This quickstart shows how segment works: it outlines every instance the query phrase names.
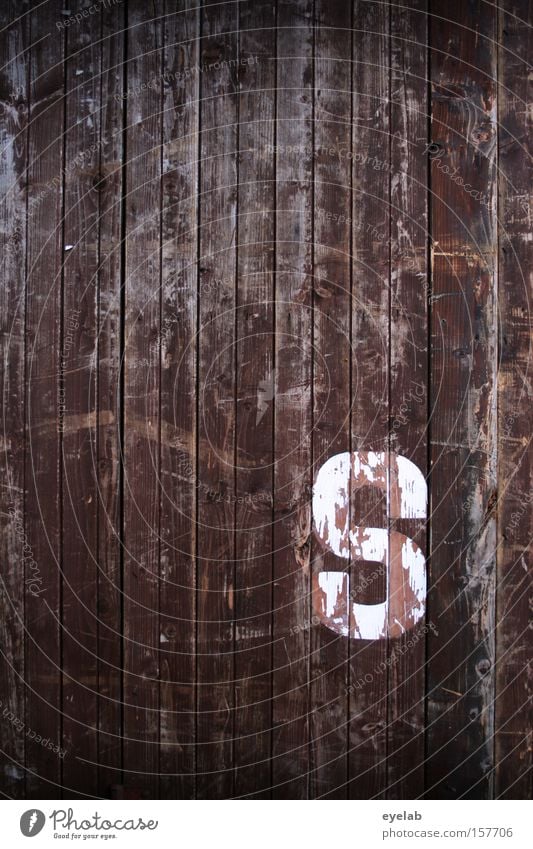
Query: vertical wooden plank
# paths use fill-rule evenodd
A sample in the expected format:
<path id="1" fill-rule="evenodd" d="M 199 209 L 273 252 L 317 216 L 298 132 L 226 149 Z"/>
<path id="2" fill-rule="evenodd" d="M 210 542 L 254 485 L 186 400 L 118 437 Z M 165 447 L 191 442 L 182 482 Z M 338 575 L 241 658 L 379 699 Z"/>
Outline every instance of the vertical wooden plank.
<path id="1" fill-rule="evenodd" d="M 126 793 L 155 798 L 158 789 L 159 701 L 159 632 L 158 609 L 160 505 L 159 489 L 160 373 L 159 337 L 160 329 L 160 187 L 161 99 L 147 83 L 161 78 L 162 32 L 155 5 L 133 0 L 128 5 L 126 179 L 126 243 L 124 387 L 124 728 L 124 765 Z"/>
<path id="2" fill-rule="evenodd" d="M 0 225 L 0 247 L 2 282 L 0 290 L 0 323 L 3 354 L 0 365 L 0 378 L 2 389 L 2 449 L 0 453 L 1 504 L 0 521 L 0 677 L 1 779 L 3 792 L 10 798 L 24 797 L 24 707 L 24 580 L 33 578 L 32 567 L 35 562 L 27 546 L 24 523 L 24 435 L 25 422 L 24 363 L 26 228 L 26 196 L 24 172 L 27 166 L 28 40 L 27 6 L 12 2 L 3 4 L 0 14 L 1 43 L 0 48 L 0 146 L 0 193 L 2 198 Z M 34 591 L 40 593 L 40 584 L 36 581 Z"/>
<path id="3" fill-rule="evenodd" d="M 320 467 L 331 456 L 350 449 L 350 376 L 351 372 L 350 323 L 351 293 L 351 112 L 352 6 L 342 0 L 315 0 L 314 76 L 314 259 L 313 414 L 313 465 L 315 479 Z M 311 705 L 311 798 L 346 798 L 347 689 L 346 685 L 349 638 L 321 625 L 313 624 L 310 634 Z M 343 571 L 349 563 L 323 550 L 314 539 L 311 548 L 314 575 L 324 570 Z"/>
<path id="4" fill-rule="evenodd" d="M 161 524 L 160 647 L 161 661 L 160 770 L 160 793 L 163 798 L 193 798 L 195 790 L 195 559 L 195 465 L 197 264 L 199 84 L 199 8 L 183 11 L 173 0 L 165 5 L 164 27 L 162 189 L 163 193 L 162 245 L 161 404 Z M 177 445 L 167 437 L 176 431 L 183 440 Z"/>
<path id="5" fill-rule="evenodd" d="M 391 8 L 391 275 L 390 394 L 389 445 L 391 451 L 410 460 L 427 477 L 428 323 L 427 247 L 428 235 L 427 194 L 427 160 L 419 147 L 426 137 L 428 121 L 427 83 L 427 13 L 425 0 L 419 0 L 408 9 L 396 2 Z M 422 620 L 400 637 L 390 640 L 388 726 L 388 797 L 412 799 L 419 795 L 424 779 L 425 668 L 425 639 L 428 623 Z M 426 521 L 403 518 L 390 526 L 412 539 L 427 554 Z"/>
<path id="6" fill-rule="evenodd" d="M 275 354 L 276 376 L 275 383 L 273 629 L 273 792 L 277 798 L 305 799 L 308 795 L 309 692 L 310 558 L 312 461 L 311 455 L 312 405 L 312 296 L 313 62 L 313 0 L 278 0 L 277 11 L 276 204 Z"/>
<path id="7" fill-rule="evenodd" d="M 389 194 L 390 185 L 389 44 L 389 9 L 387 5 L 355 0 L 353 16 L 354 37 L 353 54 L 353 197 L 352 230 L 353 247 L 352 350 L 352 394 L 351 451 L 384 451 L 388 446 L 389 384 L 389 266 L 390 232 Z M 383 794 L 386 785 L 387 674 L 382 671 L 387 658 L 387 640 L 352 640 L 350 646 L 349 696 L 348 789 L 349 798 L 369 798 Z M 376 488 L 366 486 L 351 495 L 352 524 L 373 527 L 387 527 L 386 496 Z M 351 570 L 351 586 L 354 592 L 353 601 L 369 604 L 383 601 L 386 590 L 386 577 L 375 563 L 363 564 L 357 562 Z"/>
<path id="8" fill-rule="evenodd" d="M 235 483 L 234 466 L 235 434 L 235 307 L 238 115 L 237 80 L 238 44 L 238 3 L 229 3 L 202 6 L 201 80 L 200 213 L 198 426 L 199 430 L 198 481 L 198 600 L 197 793 L 200 798 L 228 798 L 233 795 L 234 669 L 234 555 Z"/>
<path id="9" fill-rule="evenodd" d="M 430 171 L 432 232 L 431 405 L 431 566 L 428 614 L 440 633 L 428 636 L 428 720 L 426 778 L 429 798 L 484 798 L 491 795 L 492 773 L 495 556 L 496 451 L 495 436 L 496 415 L 495 376 L 497 351 L 495 242 L 496 60 L 496 9 L 483 3 L 439 2 L 433 4 L 430 24 L 432 104 Z"/>
<path id="10" fill-rule="evenodd" d="M 271 782 L 271 643 L 272 549 L 273 416 L 275 377 L 274 350 L 273 262 L 274 256 L 275 160 L 270 150 L 274 141 L 275 97 L 275 4 L 268 0 L 241 4 L 239 59 L 239 140 L 238 243 L 236 385 L 236 555 L 235 578 L 235 794 L 267 799 Z"/>
<path id="11" fill-rule="evenodd" d="M 531 422 L 530 405 L 531 312 L 532 286 L 531 207 L 532 175 L 530 153 L 531 122 L 528 69 L 532 48 L 531 27 L 522 22 L 532 21 L 531 3 L 518 1 L 501 3 L 499 18 L 499 185 L 499 286 L 500 362 L 498 380 L 498 563 L 496 612 L 497 638 L 495 743 L 495 794 L 498 798 L 531 799 L 532 739 L 533 717 L 531 710 L 533 687 L 531 664 L 532 645 L 530 619 L 533 606 L 532 577 L 529 550 L 532 535 Z"/>
<path id="12" fill-rule="evenodd" d="M 65 100 L 64 267 L 62 354 L 60 368 L 64 397 L 62 452 L 62 683 L 63 747 L 71 755 L 64 759 L 63 782 L 70 796 L 97 793 L 97 609 L 97 512 L 98 496 L 94 469 L 96 452 L 97 280 L 99 209 L 97 186 L 100 133 L 100 17 L 93 15 L 66 30 Z M 73 14 L 82 9 L 76 2 L 72 7 Z"/>
<path id="13" fill-rule="evenodd" d="M 121 358 L 122 354 L 121 313 L 123 146 L 123 94 L 125 27 L 124 6 L 112 6 L 102 10 L 100 154 L 98 182 L 99 202 L 98 334 L 98 367 L 97 390 L 98 427 L 97 436 L 98 486 L 98 708 L 98 795 L 109 798 L 112 786 L 121 783 L 119 770 L 122 765 L 122 619 L 121 518 L 120 425 L 122 412 L 121 383 Z"/>
<path id="14" fill-rule="evenodd" d="M 36 742 L 37 736 L 61 743 L 60 640 L 60 434 L 63 418 L 60 374 L 61 328 L 62 211 L 64 106 L 64 33 L 55 26 L 61 19 L 62 2 L 52 0 L 31 10 L 30 38 L 35 43 L 31 50 L 28 175 L 28 259 L 26 335 L 27 446 L 25 477 L 26 501 L 26 537 L 42 580 L 42 592 L 34 596 L 29 585 L 26 589 L 26 653 L 25 676 L 27 684 L 26 724 L 34 736 L 26 736 L 27 798 L 56 798 L 60 795 L 61 761 L 57 754 Z"/>

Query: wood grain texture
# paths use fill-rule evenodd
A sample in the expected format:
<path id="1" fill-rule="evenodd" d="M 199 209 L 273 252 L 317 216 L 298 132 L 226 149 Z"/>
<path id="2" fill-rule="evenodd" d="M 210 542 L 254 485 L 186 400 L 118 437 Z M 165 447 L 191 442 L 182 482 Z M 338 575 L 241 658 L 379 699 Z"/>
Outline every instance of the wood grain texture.
<path id="1" fill-rule="evenodd" d="M 127 795 L 151 798 L 158 793 L 159 751 L 159 688 L 160 666 L 159 647 L 160 515 L 160 353 L 161 283 L 160 268 L 162 99 L 161 94 L 162 50 L 162 27 L 154 4 L 145 4 L 139 1 L 128 4 L 126 131 L 125 215 L 124 416 L 124 510 L 123 514 L 124 578 L 123 610 L 124 624 L 123 746 L 124 783 Z M 155 96 L 153 87 L 142 88 L 146 81 L 155 81 Z"/>
<path id="2" fill-rule="evenodd" d="M 83 783 L 87 794 L 93 796 L 98 793 L 96 708 L 97 704 L 97 549 L 98 493 L 95 473 L 97 430 L 97 346 L 99 201 L 97 188 L 100 139 L 100 20 L 93 15 L 88 24 L 89 42 L 78 28 L 66 33 L 66 71 L 64 156 L 65 160 L 63 235 L 65 258 L 63 267 L 62 336 L 63 341 L 60 374 L 64 390 L 64 422 L 62 444 L 62 691 L 63 747 L 72 754 L 64 759 L 63 782 L 66 788 L 74 788 Z"/>
<path id="3" fill-rule="evenodd" d="M 23 798 L 25 789 L 24 755 L 25 741 L 19 727 L 9 717 L 24 723 L 25 714 L 24 625 L 24 605 L 25 581 L 19 581 L 27 560 L 28 578 L 38 577 L 25 537 L 24 505 L 25 411 L 25 273 L 27 230 L 26 213 L 26 187 L 28 100 L 29 87 L 26 54 L 29 43 L 28 21 L 23 15 L 16 21 L 18 3 L 6 3 L 2 8 L 0 23 L 2 38 L 0 56 L 1 108 L 0 127 L 2 150 L 0 170 L 0 190 L 2 198 L 0 236 L 2 287 L 0 293 L 0 315 L 2 342 L 1 380 L 3 421 L 0 473 L 1 479 L 0 550 L 1 577 L 0 586 L 0 685 L 2 757 L 2 794 L 12 798 Z M 36 582 L 35 592 L 41 588 Z"/>
<path id="4" fill-rule="evenodd" d="M 428 124 L 427 71 L 427 18 L 425 2 L 417 2 L 408 11 L 399 4 L 391 6 L 390 71 L 391 89 L 390 131 L 391 135 L 390 184 L 391 245 L 390 354 L 389 447 L 392 452 L 410 459 L 427 477 L 428 423 L 428 341 L 427 337 L 429 290 L 427 283 L 428 259 L 427 254 L 428 234 L 427 159 L 421 151 Z M 416 798 L 424 779 L 425 737 L 425 663 L 426 621 L 401 637 L 391 641 L 389 684 L 387 762 L 388 766 L 387 793 L 390 798 Z M 392 527 L 415 541 L 427 557 L 427 537 L 425 521 L 403 519 L 392 522 Z"/>
<path id="5" fill-rule="evenodd" d="M 236 338 L 236 438 L 235 461 L 236 530 L 235 551 L 235 795 L 268 799 L 271 784 L 272 646 L 272 512 L 274 400 L 276 380 L 274 341 L 275 157 L 268 150 L 273 146 L 276 95 L 275 34 L 275 6 L 267 0 L 242 5 L 240 10 L 239 69 L 239 171 L 237 249 Z"/>
<path id="6" fill-rule="evenodd" d="M 277 57 L 276 150 L 276 325 L 275 358 L 276 364 L 274 462 L 273 687 L 273 791 L 277 797 L 300 799 L 308 796 L 309 742 L 309 671 L 310 583 L 312 380 L 312 293 L 313 67 L 313 4 L 307 0 L 296 2 L 280 0 L 277 6 Z"/>
<path id="7" fill-rule="evenodd" d="M 121 540 L 123 479 L 121 459 L 121 427 L 123 404 L 121 389 L 122 319 L 121 287 L 124 166 L 123 135 L 124 54 L 126 21 L 124 7 L 110 7 L 102 16 L 100 84 L 100 132 L 98 188 L 99 194 L 98 315 L 97 350 L 98 361 L 97 388 L 98 564 L 98 784 L 99 794 L 106 798 L 112 795 L 112 788 L 120 783 L 118 770 L 122 767 L 122 588 L 122 551 Z"/>
<path id="8" fill-rule="evenodd" d="M 314 72 L 314 184 L 313 207 L 313 432 L 312 449 L 314 478 L 327 457 L 350 448 L 350 395 L 345 389 L 350 386 L 351 228 L 349 223 L 351 207 L 351 103 L 352 13 L 350 4 L 337 0 L 333 3 L 317 1 L 315 5 Z M 314 708 L 311 717 L 311 782 L 310 793 L 313 797 L 344 798 L 346 794 L 347 676 L 348 640 L 323 626 L 315 626 L 310 632 L 310 698 Z M 313 539 L 311 549 L 313 571 L 343 569 L 345 564 L 332 554 L 322 552 Z"/>
<path id="9" fill-rule="evenodd" d="M 164 566 L 159 587 L 161 707 L 160 722 L 160 791 L 163 798 L 192 797 L 195 791 L 195 607 L 196 595 L 195 544 L 196 532 L 195 517 L 196 351 L 195 338 L 197 326 L 198 181 L 199 75 L 191 72 L 199 63 L 200 14 L 198 9 L 185 10 L 170 1 L 166 4 L 164 24 L 162 177 L 162 231 L 161 380 L 161 431 L 173 427 L 192 436 L 184 448 L 161 441 L 161 561 Z"/>
<path id="10" fill-rule="evenodd" d="M 390 227 L 389 195 L 390 187 L 390 112 L 389 107 L 390 19 L 388 6 L 360 0 L 355 0 L 353 13 L 352 136 L 353 163 L 352 228 L 353 270 L 351 332 L 352 345 L 351 424 L 351 449 L 355 451 L 382 451 L 388 448 L 389 378 L 389 320 L 390 286 L 389 273 Z M 387 697 L 388 687 L 387 674 L 380 671 L 387 658 L 387 641 L 356 640 L 349 646 L 349 689 L 348 798 L 365 798 L 382 795 L 386 786 Z M 351 499 L 352 524 L 387 527 L 386 497 L 375 488 L 367 486 L 354 493 Z M 361 563 L 351 570 L 351 584 L 356 593 L 354 599 L 361 603 L 376 603 L 383 600 L 386 589 L 386 578 L 375 564 L 368 564 L 361 573 Z M 364 587 L 363 576 L 368 580 L 370 586 Z"/>
<path id="11" fill-rule="evenodd" d="M 26 587 L 25 610 L 26 638 L 25 676 L 27 681 L 25 723 L 35 736 L 26 738 L 26 795 L 30 798 L 56 797 L 61 791 L 62 762 L 56 753 L 37 742 L 36 736 L 62 744 L 60 580 L 61 557 L 61 430 L 64 423 L 61 391 L 60 362 L 62 350 L 62 276 L 64 249 L 62 227 L 64 166 L 64 36 L 56 30 L 55 22 L 60 19 L 62 3 L 50 2 L 33 10 L 30 21 L 30 82 L 27 180 L 28 184 L 28 223 L 26 301 L 26 393 L 25 535 L 42 578 L 42 593 L 33 595 L 30 584 Z"/>
<path id="12" fill-rule="evenodd" d="M 431 354 L 431 567 L 428 611 L 440 634 L 428 636 L 428 721 L 427 796 L 441 798 L 484 798 L 492 794 L 495 636 L 494 638 L 496 458 L 496 403 L 495 384 L 497 345 L 495 226 L 496 111 L 496 18 L 494 8 L 474 3 L 469 8 L 453 3 L 431 5 L 430 41 L 437 33 L 446 50 L 431 49 L 431 106 L 432 114 L 430 163 L 432 263 Z M 451 178 L 459 174 L 464 184 Z"/>
<path id="13" fill-rule="evenodd" d="M 206 68 L 201 79 L 200 206 L 198 369 L 197 395 L 199 452 L 197 462 L 198 533 L 197 718 L 197 790 L 199 798 L 232 796 L 234 787 L 233 763 L 235 716 L 234 659 L 235 621 L 235 400 L 236 382 L 235 369 L 238 159 L 238 99 L 239 17 L 237 4 L 229 2 L 202 8 L 201 31 L 201 65 Z"/>
<path id="14" fill-rule="evenodd" d="M 495 717 L 495 793 L 498 798 L 523 799 L 531 796 L 532 730 L 531 698 L 533 685 L 530 668 L 531 642 L 532 578 L 530 556 L 532 532 L 531 428 L 530 417 L 531 387 L 530 383 L 531 325 L 529 314 L 531 299 L 531 162 L 530 155 L 531 119 L 526 107 L 530 92 L 523 70 L 531 55 L 531 31 L 525 32 L 521 20 L 532 21 L 530 3 L 502 3 L 499 18 L 499 136 L 498 140 L 499 196 L 498 210 L 500 233 L 498 258 L 500 339 L 498 386 L 498 567 L 496 604 L 497 652 Z"/>
<path id="15" fill-rule="evenodd" d="M 472 1 L 277 0 L 109 1 L 91 12 L 85 3 L 6 1 L 0 11 L 0 319 L 3 344 L 0 544 L 0 795 L 17 798 L 309 799 L 531 798 L 531 327 L 530 0 Z M 426 616 L 403 633 L 397 622 L 378 639 L 356 639 L 360 615 L 350 607 L 380 605 L 410 580 L 394 573 L 398 533 L 413 539 L 427 559 Z M 392 490 L 397 456 L 411 460 L 428 483 L 428 518 L 400 516 Z M 329 457 L 352 452 L 379 466 L 377 478 L 354 475 L 328 479 L 327 529 L 320 526 L 316 479 Z M 383 528 L 389 562 L 358 559 L 362 544 L 343 534 L 347 526 L 368 540 Z M 332 591 L 319 581 L 323 572 L 339 575 Z M 337 554 L 326 548 L 337 532 L 345 548 Z"/>

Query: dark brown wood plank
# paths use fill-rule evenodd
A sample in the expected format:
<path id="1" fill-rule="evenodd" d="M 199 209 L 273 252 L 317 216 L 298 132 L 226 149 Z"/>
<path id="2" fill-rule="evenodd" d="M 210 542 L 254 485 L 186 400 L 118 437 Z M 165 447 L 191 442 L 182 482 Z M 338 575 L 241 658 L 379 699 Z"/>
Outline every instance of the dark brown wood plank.
<path id="1" fill-rule="evenodd" d="M 98 338 L 97 410 L 98 414 L 97 449 L 98 473 L 98 637 L 98 778 L 99 796 L 110 797 L 113 786 L 121 782 L 119 770 L 122 765 L 122 592 L 121 547 L 121 495 L 120 428 L 122 405 L 120 373 L 121 369 L 121 260 L 123 161 L 123 113 L 125 14 L 123 6 L 111 6 L 102 10 L 101 78 L 102 93 L 101 106 L 98 189 L 99 199 Z"/>
<path id="2" fill-rule="evenodd" d="M 178 3 L 166 2 L 164 25 L 164 77 L 162 170 L 163 204 L 162 233 L 161 412 L 161 563 L 163 570 L 159 596 L 160 626 L 161 713 L 160 718 L 160 793 L 163 798 L 193 798 L 195 790 L 195 564 L 196 346 L 198 219 L 198 182 L 199 76 L 198 71 L 200 14 L 198 8 L 184 11 Z M 184 436 L 179 446 L 164 435 L 175 430 Z"/>
<path id="3" fill-rule="evenodd" d="M 97 183 L 100 139 L 100 18 L 94 15 L 66 31 L 66 75 L 64 217 L 64 284 L 62 314 L 62 353 L 60 372 L 64 394 L 62 453 L 62 688 L 63 746 L 71 755 L 64 759 L 63 783 L 70 796 L 96 795 L 98 790 L 96 713 L 97 705 L 97 531 L 98 497 L 95 472 L 96 447 L 97 317 L 97 280 L 99 208 Z"/>
<path id="4" fill-rule="evenodd" d="M 26 581 L 31 581 L 37 564 L 27 546 L 24 523 L 25 332 L 26 192 L 24 172 L 27 166 L 28 56 L 28 20 L 17 2 L 6 2 L 0 12 L 1 41 L 0 46 L 0 145 L 0 194 L 2 199 L 0 225 L 1 286 L 0 291 L 0 328 L 3 354 L 0 365 L 0 381 L 2 388 L 2 449 L 0 453 L 1 504 L 0 515 L 0 707 L 2 793 L 11 798 L 22 798 L 25 790 L 24 751 L 25 698 L 24 693 L 24 597 Z M 39 594 L 42 586 L 36 581 L 34 591 Z"/>
<path id="5" fill-rule="evenodd" d="M 276 270 L 275 361 L 276 367 L 275 410 L 273 640 L 273 793 L 276 798 L 305 799 L 308 794 L 309 695 L 310 557 L 312 467 L 311 458 L 312 404 L 312 298 L 313 62 L 313 0 L 279 0 L 277 7 L 276 205 Z"/>
<path id="6" fill-rule="evenodd" d="M 530 140 L 531 120 L 527 105 L 531 96 L 528 68 L 532 51 L 531 22 L 533 18 L 531 2 L 502 2 L 499 16 L 499 143 L 498 154 L 499 176 L 499 295 L 500 355 L 498 385 L 498 563 L 496 610 L 497 648 L 495 721 L 495 794 L 497 798 L 531 799 L 533 713 L 532 708 L 533 682 L 530 669 L 532 644 L 530 624 L 533 596 L 530 550 L 532 534 L 532 476 L 530 359 L 531 355 L 531 271 L 533 259 L 531 241 L 531 203 L 532 180 Z"/>
<path id="7" fill-rule="evenodd" d="M 227 3 L 202 6 L 200 63 L 202 67 L 201 90 L 199 303 L 200 307 L 198 337 L 199 376 L 197 389 L 199 444 L 198 465 L 198 552 L 197 767 L 197 792 L 199 798 L 228 798 L 233 795 L 234 663 L 235 565 L 234 561 L 235 475 L 235 316 L 238 113 L 238 3 Z"/>
<path id="8" fill-rule="evenodd" d="M 420 145 L 426 136 L 428 119 L 427 84 L 427 16 L 425 0 L 420 0 L 407 9 L 399 3 L 391 6 L 391 294 L 389 447 L 392 452 L 408 459 L 427 477 L 428 334 L 428 275 L 427 252 L 428 231 L 427 198 L 427 158 L 421 154 Z M 390 658 L 388 718 L 388 797 L 411 799 L 418 797 L 424 780 L 425 662 L 425 639 L 428 623 L 423 619 L 403 635 L 390 641 Z M 406 517 L 392 523 L 393 529 L 411 538 L 427 554 L 426 521 Z"/>
<path id="9" fill-rule="evenodd" d="M 124 391 L 124 678 L 124 782 L 127 795 L 154 798 L 158 790 L 159 702 L 159 641 L 160 491 L 159 487 L 160 383 L 160 250 L 161 96 L 151 86 L 143 87 L 148 82 L 161 80 L 162 28 L 154 5 L 132 0 L 128 5 L 126 136 L 126 229 Z"/>
<path id="10" fill-rule="evenodd" d="M 350 377 L 351 369 L 350 324 L 351 296 L 351 137 L 352 5 L 341 0 L 315 0 L 314 74 L 314 159 L 313 354 L 313 465 L 315 478 L 321 466 L 330 456 L 350 450 Z M 311 798 L 345 798 L 347 789 L 347 664 L 350 638 L 321 624 L 314 624 L 310 631 L 311 711 Z M 350 562 L 324 550 L 314 538 L 311 547 L 314 578 L 321 571 L 345 571 Z"/>
<path id="11" fill-rule="evenodd" d="M 390 175 L 389 54 L 389 11 L 386 5 L 356 0 L 353 15 L 354 38 L 353 47 L 353 196 L 352 229 L 353 249 L 352 348 L 352 385 L 351 450 L 381 452 L 388 448 L 389 378 L 389 259 L 390 225 L 389 202 Z M 348 764 L 348 798 L 369 798 L 382 794 L 386 786 L 387 675 L 382 670 L 387 658 L 387 640 L 352 640 L 350 647 Z M 379 528 L 387 527 L 387 498 L 377 487 L 364 486 L 351 496 L 352 524 Z M 350 576 L 355 602 L 370 604 L 384 601 L 387 580 L 376 563 L 363 564 L 354 562 Z"/>
<path id="12" fill-rule="evenodd" d="M 271 780 L 271 683 L 272 531 L 273 435 L 274 392 L 276 379 L 274 357 L 274 256 L 275 160 L 273 154 L 266 152 L 274 143 L 275 95 L 275 5 L 269 0 L 240 4 L 239 132 L 238 251 L 236 382 L 236 485 L 235 646 L 235 795 L 268 799 Z"/>
<path id="13" fill-rule="evenodd" d="M 64 103 L 64 33 L 56 27 L 63 5 L 59 0 L 52 1 L 32 9 L 30 24 L 31 51 L 28 168 L 28 220 L 26 346 L 27 434 L 25 478 L 25 517 L 27 541 L 42 578 L 42 594 L 32 594 L 30 585 L 26 589 L 25 617 L 26 627 L 25 647 L 26 651 L 25 678 L 27 684 L 26 725 L 33 737 L 26 736 L 27 798 L 59 798 L 61 791 L 61 760 L 56 753 L 37 742 L 37 735 L 61 746 L 60 642 L 60 443 L 62 416 L 60 388 L 62 265 L 63 261 L 62 214 Z M 70 751 L 64 757 L 75 757 Z"/>
<path id="14" fill-rule="evenodd" d="M 428 612 L 439 633 L 428 635 L 428 692 L 426 794 L 431 798 L 484 798 L 491 795 L 493 758 L 495 519 L 496 488 L 495 437 L 496 415 L 495 378 L 497 350 L 496 327 L 495 157 L 496 147 L 496 9 L 478 1 L 467 6 L 454 0 L 432 4 L 430 25 L 432 109 L 430 161 L 432 259 L 431 362 L 431 558 Z"/>

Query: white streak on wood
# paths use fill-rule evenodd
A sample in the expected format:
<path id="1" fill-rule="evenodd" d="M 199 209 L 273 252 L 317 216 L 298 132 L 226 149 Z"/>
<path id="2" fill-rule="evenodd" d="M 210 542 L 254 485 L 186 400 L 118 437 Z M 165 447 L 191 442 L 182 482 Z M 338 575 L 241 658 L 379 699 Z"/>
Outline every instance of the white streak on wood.
<path id="1" fill-rule="evenodd" d="M 328 459 L 319 470 L 313 492 L 313 518 L 318 538 L 333 554 L 345 560 L 350 559 L 382 563 L 387 571 L 401 569 L 407 572 L 406 580 L 392 581 L 395 586 L 409 586 L 410 591 L 402 620 L 394 619 L 394 625 L 403 632 L 412 627 L 424 616 L 426 592 L 426 562 L 422 550 L 410 539 L 388 529 L 354 525 L 350 529 L 350 492 L 354 485 L 373 485 L 386 493 L 389 514 L 399 512 L 400 518 L 425 518 L 427 513 L 427 484 L 419 468 L 405 457 L 379 452 L 342 452 Z M 329 571 L 318 574 L 318 587 L 325 595 L 318 609 L 324 625 L 339 634 L 347 634 L 345 619 L 334 614 L 349 609 L 349 577 L 343 571 Z M 351 603 L 350 636 L 359 639 L 379 639 L 387 637 L 388 629 L 391 578 L 389 573 L 387 584 L 387 601 L 373 605 Z M 402 540 L 399 562 L 390 563 L 390 541 L 393 536 Z M 395 496 L 391 500 L 391 489 L 397 487 Z"/>
<path id="2" fill-rule="evenodd" d="M 352 607 L 352 613 L 354 621 L 354 632 L 351 636 L 358 639 L 362 639 L 373 640 L 385 638 L 387 634 L 388 608 L 388 601 L 373 605 L 369 605 L 354 603 Z"/>
<path id="3" fill-rule="evenodd" d="M 402 546 L 402 568 L 408 572 L 409 586 L 418 602 L 418 606 L 414 605 L 406 614 L 412 618 L 413 625 L 417 623 L 423 616 L 425 611 L 426 585 L 426 563 L 425 558 L 420 548 L 414 544 L 412 540 L 406 537 L 404 544 Z"/>
<path id="4" fill-rule="evenodd" d="M 329 571 L 320 573 L 319 578 L 319 583 L 320 587 L 325 594 L 325 615 L 328 617 L 333 617 L 336 609 L 339 597 L 342 593 L 345 574 L 341 572 L 333 572 Z"/>
<path id="5" fill-rule="evenodd" d="M 424 476 L 419 468 L 411 461 L 404 457 L 399 455 L 395 455 L 398 471 L 398 484 L 401 495 L 401 518 L 425 518 L 427 514 L 427 485 Z"/>

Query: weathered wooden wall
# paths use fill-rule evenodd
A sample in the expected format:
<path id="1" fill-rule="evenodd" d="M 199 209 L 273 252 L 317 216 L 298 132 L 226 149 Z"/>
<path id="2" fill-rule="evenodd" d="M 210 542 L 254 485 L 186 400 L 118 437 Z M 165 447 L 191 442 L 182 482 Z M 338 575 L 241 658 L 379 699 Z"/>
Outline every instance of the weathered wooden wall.
<path id="1" fill-rule="evenodd" d="M 72 0 L 4 0 L 0 12 L 1 349 L 2 353 L 0 660 L 0 792 L 4 797 L 223 798 L 532 798 L 533 769 L 531 402 L 531 12 L 529 0 L 391 0 L 246 0 L 214 3 L 174 0 Z M 426 617 L 404 633 L 391 627 L 380 639 L 358 639 L 347 589 L 357 587 L 357 603 L 375 606 L 389 594 L 392 576 L 359 559 L 355 542 L 342 559 L 329 550 L 313 522 L 312 493 L 318 473 L 328 458 L 346 452 L 375 452 L 385 458 L 385 490 L 360 477 L 336 512 L 338 527 L 388 528 L 390 539 L 412 538 L 428 560 Z M 389 487 L 396 454 L 410 459 L 428 480 L 428 513 L 393 510 Z M 323 574 L 340 572 L 331 618 Z"/>

